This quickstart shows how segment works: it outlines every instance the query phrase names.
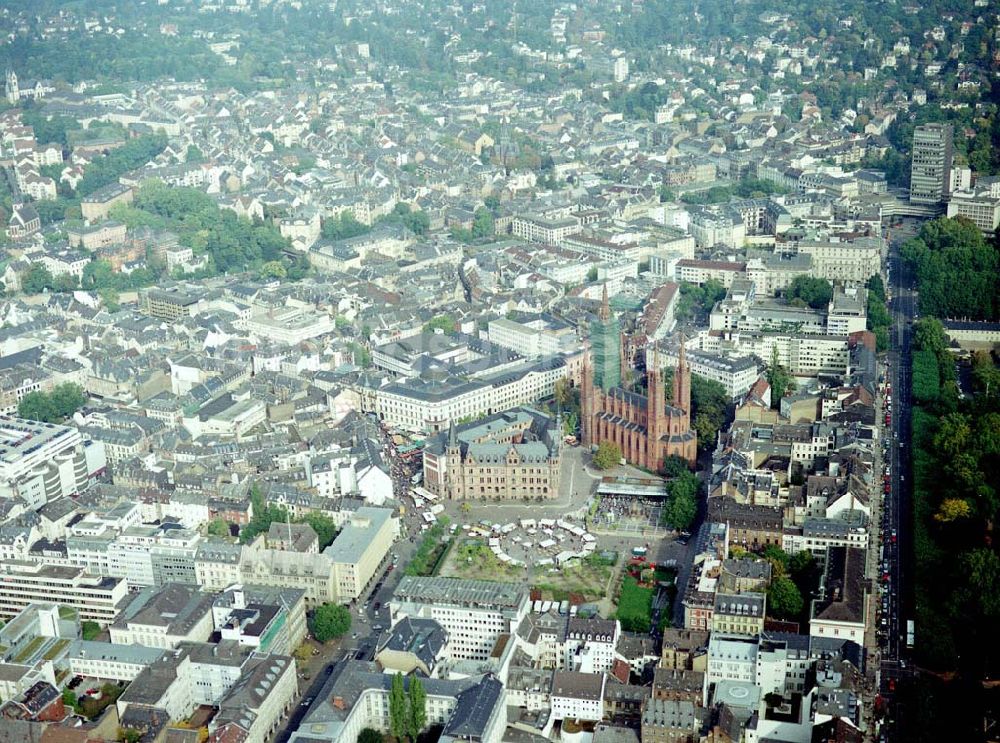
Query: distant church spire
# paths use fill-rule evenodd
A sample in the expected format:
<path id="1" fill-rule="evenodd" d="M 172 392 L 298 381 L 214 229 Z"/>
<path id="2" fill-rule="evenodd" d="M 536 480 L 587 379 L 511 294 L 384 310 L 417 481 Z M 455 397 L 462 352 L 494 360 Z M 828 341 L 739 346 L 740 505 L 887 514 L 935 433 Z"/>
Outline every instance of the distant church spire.
<path id="1" fill-rule="evenodd" d="M 498 145 L 500 161 L 504 176 L 509 176 L 511 171 L 511 163 L 516 152 L 516 147 L 511 136 L 508 119 L 505 115 L 501 120 Z"/>
<path id="2" fill-rule="evenodd" d="M 602 289 L 602 297 L 601 304 L 598 315 L 602 322 L 607 322 L 610 318 L 610 311 L 607 284 L 605 283 Z"/>

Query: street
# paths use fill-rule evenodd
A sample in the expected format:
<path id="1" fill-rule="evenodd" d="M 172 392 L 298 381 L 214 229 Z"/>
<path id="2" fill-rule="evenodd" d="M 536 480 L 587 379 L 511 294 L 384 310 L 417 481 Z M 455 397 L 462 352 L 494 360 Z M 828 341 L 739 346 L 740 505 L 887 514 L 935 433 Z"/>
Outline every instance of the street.
<path id="1" fill-rule="evenodd" d="M 892 740 L 893 724 L 896 720 L 894 694 L 898 680 L 913 672 L 906 640 L 907 620 L 912 619 L 914 602 L 907 578 L 912 547 L 912 526 L 911 483 L 907 478 L 910 472 L 910 448 L 911 394 L 910 361 L 912 323 L 917 316 L 917 294 L 911 288 L 915 279 L 908 273 L 899 256 L 899 246 L 912 236 L 912 232 L 893 232 L 890 248 L 890 280 L 887 285 L 892 294 L 891 311 L 893 322 L 886 380 L 891 386 L 891 403 L 887 408 L 891 415 L 891 425 L 886 428 L 885 435 L 889 441 L 886 462 L 889 466 L 889 491 L 884 495 L 880 536 L 882 553 L 880 584 L 883 598 L 879 632 L 880 663 L 879 674 L 879 692 L 886 705 L 886 725 L 883 731 L 883 740 Z"/>

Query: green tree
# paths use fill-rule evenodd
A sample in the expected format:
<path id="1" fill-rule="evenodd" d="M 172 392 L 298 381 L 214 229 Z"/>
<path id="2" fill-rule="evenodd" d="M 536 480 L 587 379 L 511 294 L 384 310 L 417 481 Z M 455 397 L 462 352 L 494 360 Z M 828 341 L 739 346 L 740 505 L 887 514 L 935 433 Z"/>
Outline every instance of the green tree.
<path id="1" fill-rule="evenodd" d="M 796 584 L 788 576 L 780 576 L 773 579 L 767 593 L 767 606 L 768 614 L 780 619 L 793 619 L 799 617 L 804 607 L 804 600 Z"/>
<path id="2" fill-rule="evenodd" d="M 427 333 L 431 333 L 437 330 L 441 330 L 448 335 L 455 335 L 458 331 L 458 325 L 454 318 L 449 315 L 440 315 L 435 317 L 423 326 L 422 332 Z"/>
<path id="3" fill-rule="evenodd" d="M 287 270 L 282 262 L 278 260 L 266 262 L 262 264 L 259 273 L 262 279 L 268 279 L 275 278 L 280 280 L 287 277 Z"/>
<path id="4" fill-rule="evenodd" d="M 426 726 L 427 720 L 426 700 L 427 696 L 420 678 L 412 674 L 409 685 L 408 714 L 408 732 L 411 740 L 417 741 L 419 735 Z"/>
<path id="5" fill-rule="evenodd" d="M 384 743 L 384 735 L 379 731 L 372 728 L 363 728 L 358 735 L 357 743 Z"/>
<path id="6" fill-rule="evenodd" d="M 492 237 L 495 233 L 494 219 L 492 214 L 485 206 L 475 209 L 471 233 L 474 239 Z"/>
<path id="7" fill-rule="evenodd" d="M 500 200 L 498 196 L 492 195 L 485 197 L 484 206 L 495 216 L 499 215 L 500 205 Z"/>
<path id="8" fill-rule="evenodd" d="M 571 382 L 568 377 L 562 377 L 556 380 L 554 387 L 554 399 L 561 409 L 565 410 L 570 407 L 573 400 L 573 390 Z"/>
<path id="9" fill-rule="evenodd" d="M 687 460 L 682 457 L 674 455 L 669 455 L 664 458 L 662 471 L 665 476 L 669 478 L 674 478 L 679 477 L 690 470 L 690 466 Z"/>
<path id="10" fill-rule="evenodd" d="M 337 217 L 332 217 L 323 221 L 321 229 L 322 235 L 325 239 L 332 240 L 339 240 L 366 234 L 371 228 L 359 222 L 351 211 L 344 211 Z"/>
<path id="11" fill-rule="evenodd" d="M 719 383 L 701 376 L 692 374 L 691 379 L 691 412 L 693 424 L 698 436 L 699 448 L 706 450 L 713 449 L 716 444 L 717 434 L 724 426 L 726 422 L 728 407 L 730 403 L 728 395 L 724 387 Z"/>
<path id="12" fill-rule="evenodd" d="M 289 514 L 285 508 L 267 503 L 256 483 L 251 488 L 250 496 L 251 514 L 250 522 L 242 527 L 239 534 L 239 539 L 241 543 L 247 544 L 253 541 L 259 534 L 267 532 L 272 522 L 289 522 Z"/>
<path id="13" fill-rule="evenodd" d="M 787 393 L 794 388 L 794 381 L 792 377 L 784 367 L 779 362 L 778 358 L 777 347 L 772 347 L 772 353 L 771 362 L 766 371 L 766 378 L 771 389 L 772 399 L 772 408 L 779 408 L 781 398 Z"/>
<path id="14" fill-rule="evenodd" d="M 970 420 L 967 416 L 957 413 L 952 413 L 942 418 L 939 423 L 937 431 L 933 439 L 934 446 L 939 455 L 945 460 L 952 460 L 969 450 L 971 446 L 970 438 L 972 433 Z"/>
<path id="15" fill-rule="evenodd" d="M 667 504 L 663 509 L 661 519 L 664 524 L 678 530 L 684 530 L 690 528 L 697 514 L 697 499 L 700 486 L 700 481 L 697 476 L 689 471 L 685 470 L 668 484 L 669 494 Z"/>
<path id="16" fill-rule="evenodd" d="M 207 533 L 212 536 L 221 537 L 230 537 L 230 528 L 228 523 L 222 517 L 218 517 L 211 520 L 208 524 L 207 529 Z"/>
<path id="17" fill-rule="evenodd" d="M 106 260 L 94 260 L 85 266 L 81 281 L 81 287 L 88 290 L 112 287 L 115 285 L 118 278 L 111 263 Z"/>
<path id="18" fill-rule="evenodd" d="M 929 317 L 916 321 L 913 325 L 913 344 L 916 349 L 929 351 L 939 355 L 948 348 L 948 339 L 943 324 L 937 318 Z"/>
<path id="19" fill-rule="evenodd" d="M 991 394 L 995 395 L 1000 393 L 1000 372 L 989 353 L 983 352 L 976 352 L 973 357 L 972 366 L 972 377 L 977 389 L 987 396 Z"/>
<path id="20" fill-rule="evenodd" d="M 609 470 L 619 465 L 621 458 L 621 451 L 617 444 L 607 441 L 601 441 L 593 457 L 593 462 L 594 466 L 601 470 Z"/>
<path id="21" fill-rule="evenodd" d="M 318 642 L 325 643 L 332 639 L 339 638 L 351 630 L 351 615 L 347 607 L 337 604 L 325 603 L 315 609 L 313 614 L 311 630 L 313 635 Z"/>
<path id="22" fill-rule="evenodd" d="M 929 350 L 917 350 L 912 355 L 912 392 L 914 400 L 921 404 L 937 401 L 940 396 L 940 375 L 938 361 L 934 353 Z"/>
<path id="23" fill-rule="evenodd" d="M 81 386 L 71 383 L 63 383 L 55 387 L 52 391 L 47 393 L 38 391 L 27 394 L 23 397 L 18 406 L 18 413 L 19 417 L 50 423 L 60 422 L 71 416 L 87 402 Z"/>
<path id="24" fill-rule="evenodd" d="M 409 715 L 407 699 L 404 688 L 403 678 L 401 674 L 393 674 L 390 688 L 389 701 L 389 724 L 390 732 L 397 741 L 402 741 L 407 736 Z"/>
<path id="25" fill-rule="evenodd" d="M 39 263 L 33 263 L 25 273 L 21 277 L 21 286 L 24 293 L 29 294 L 35 294 L 40 293 L 46 290 L 51 290 L 54 286 L 54 280 L 50 271 L 43 265 Z"/>
<path id="26" fill-rule="evenodd" d="M 98 294 L 105 308 L 109 312 L 114 313 L 120 311 L 120 296 L 117 290 L 111 287 L 98 290 Z"/>
<path id="27" fill-rule="evenodd" d="M 994 246 L 987 243 L 979 229 L 970 221 L 961 217 L 932 219 L 923 225 L 918 236 L 904 244 L 900 255 L 917 276 L 921 312 L 929 316 L 967 318 L 973 320 L 995 319 L 1000 305 L 1000 290 L 995 280 L 1000 264 L 1000 258 Z"/>
<path id="28" fill-rule="evenodd" d="M 790 563 L 790 557 L 783 549 L 775 545 L 768 545 L 761 554 L 764 559 L 771 563 L 773 576 L 782 576 L 788 574 Z"/>
<path id="29" fill-rule="evenodd" d="M 821 309 L 827 307 L 833 296 L 833 286 L 825 279 L 802 275 L 796 277 L 785 291 L 785 298 L 790 301 L 797 299 L 814 309 Z"/>
<path id="30" fill-rule="evenodd" d="M 323 550 L 333 542 L 338 532 L 336 525 L 330 517 L 320 512 L 311 512 L 298 519 L 298 523 L 304 523 L 310 525 L 317 534 L 320 552 Z"/>
<path id="31" fill-rule="evenodd" d="M 36 391 L 27 394 L 21 400 L 18 405 L 18 416 L 27 419 L 46 422 L 53 422 L 58 419 L 53 402 L 48 394 L 40 391 Z"/>
<path id="32" fill-rule="evenodd" d="M 205 157 L 201 149 L 194 145 L 189 145 L 186 151 L 185 162 L 193 164 L 197 163 L 201 163 L 205 161 Z"/>
<path id="33" fill-rule="evenodd" d="M 883 280 L 879 274 L 873 274 L 866 283 L 866 287 L 870 294 L 874 295 L 878 300 L 884 303 L 886 299 L 886 294 Z"/>
<path id="34" fill-rule="evenodd" d="M 75 710 L 78 705 L 78 699 L 76 694 L 69 688 L 65 688 L 62 693 L 62 700 L 65 706 Z"/>
<path id="35" fill-rule="evenodd" d="M 415 234 L 419 236 L 425 235 L 430 228 L 430 219 L 426 212 L 422 210 L 413 211 L 404 221 L 405 225 Z"/>
<path id="36" fill-rule="evenodd" d="M 596 266 L 592 266 L 588 271 L 586 278 L 589 283 L 597 282 L 598 276 L 598 270 Z"/>
<path id="37" fill-rule="evenodd" d="M 78 195 L 86 196 L 104 186 L 117 181 L 120 176 L 149 162 L 164 150 L 168 141 L 165 135 L 157 134 L 155 135 L 145 135 L 129 141 L 101 157 L 97 157 L 84 168 L 84 175 L 76 190 Z"/>

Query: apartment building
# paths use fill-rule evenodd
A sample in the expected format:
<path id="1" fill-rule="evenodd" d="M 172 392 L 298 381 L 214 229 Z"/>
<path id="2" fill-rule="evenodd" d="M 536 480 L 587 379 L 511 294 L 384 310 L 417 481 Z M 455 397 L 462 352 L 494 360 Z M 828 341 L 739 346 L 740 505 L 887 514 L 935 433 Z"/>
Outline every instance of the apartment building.
<path id="1" fill-rule="evenodd" d="M 337 595 L 339 603 L 346 603 L 360 597 L 376 576 L 382 563 L 399 534 L 399 521 L 390 509 L 382 508 L 362 507 L 357 510 L 344 525 L 332 544 L 324 550 L 323 556 L 330 561 L 335 578 Z"/>
<path id="2" fill-rule="evenodd" d="M 518 216 L 513 219 L 511 227 L 513 236 L 532 242 L 559 244 L 570 235 L 580 232 L 581 228 L 579 220 L 574 218 L 550 219 L 538 216 Z"/>
<path id="3" fill-rule="evenodd" d="M 114 621 L 128 590 L 126 580 L 87 574 L 83 568 L 60 565 L 41 564 L 22 560 L 7 560 L 0 563 L 0 618 L 11 618 L 32 603 L 57 603 L 76 609 L 80 619 L 92 621 L 104 626 Z"/>
<path id="4" fill-rule="evenodd" d="M 117 681 L 131 682 L 147 667 L 161 658 L 164 652 L 161 648 L 133 644 L 125 645 L 95 641 L 75 640 L 68 647 L 67 656 L 70 671 L 73 675 Z"/>
<path id="5" fill-rule="evenodd" d="M 526 362 L 516 367 L 473 379 L 450 377 L 439 380 L 416 378 L 404 378 L 376 390 L 376 412 L 387 425 L 414 432 L 434 433 L 446 430 L 450 423 L 465 418 L 488 415 L 524 404 L 530 404 L 554 394 L 556 380 L 570 375 L 570 368 L 564 358 L 555 357 L 533 362 Z"/>
<path id="6" fill-rule="evenodd" d="M 112 183 L 97 190 L 82 198 L 80 202 L 82 215 L 85 220 L 91 223 L 108 218 L 110 210 L 117 204 L 127 205 L 134 200 L 134 190 L 130 187 L 116 183 Z"/>
<path id="7" fill-rule="evenodd" d="M 116 702 L 119 719 L 124 722 L 131 716 L 161 710 L 172 720 L 187 719 L 201 705 L 219 708 L 209 725 L 209 740 L 220 741 L 237 739 L 246 743 L 264 743 L 274 735 L 280 722 L 290 709 L 297 692 L 296 665 L 291 657 L 276 655 L 259 655 L 234 644 L 184 643 L 176 649 L 168 652 L 142 670 Z"/>
<path id="8" fill-rule="evenodd" d="M 711 353 L 739 356 L 752 354 L 769 363 L 776 354 L 778 362 L 796 376 L 814 377 L 820 374 L 843 376 L 849 371 L 850 353 L 847 336 L 771 332 L 726 332 L 719 335 L 702 335 L 699 339 L 701 350 Z"/>
<path id="9" fill-rule="evenodd" d="M 816 239 L 805 239 L 792 243 L 796 253 L 810 257 L 812 264 L 812 275 L 833 282 L 853 282 L 864 285 L 873 275 L 879 274 L 886 247 L 884 238 L 871 236 L 854 238 L 850 240 Z"/>
<path id="10" fill-rule="evenodd" d="M 711 280 L 721 283 L 724 287 L 729 288 L 735 280 L 744 276 L 747 264 L 743 262 L 694 259 L 681 259 L 675 264 L 674 275 L 675 281 L 687 282 L 701 285 Z"/>
<path id="11" fill-rule="evenodd" d="M 209 541 L 199 547 L 195 560 L 196 581 L 204 590 L 222 591 L 235 584 L 247 584 L 273 588 L 294 588 L 304 591 L 307 606 L 312 607 L 326 602 L 347 603 L 356 598 L 370 584 L 399 534 L 399 522 L 390 509 L 363 507 L 353 513 L 334 542 L 321 553 L 284 551 L 265 548 L 263 536 L 246 546 L 231 545 L 224 542 Z"/>
<path id="12" fill-rule="evenodd" d="M 389 695 L 393 674 L 382 673 L 374 663 L 347 660 L 334 665 L 324 691 L 324 701 L 311 706 L 299 728 L 291 737 L 290 743 L 337 743 L 356 740 L 363 728 L 371 728 L 387 734 L 390 730 Z M 442 742 L 501 743 L 507 724 L 507 693 L 502 682 L 492 673 L 452 680 L 431 678 L 421 679 L 426 695 L 427 724 L 442 726 Z M 404 678 L 405 687 L 412 676 Z"/>
<path id="13" fill-rule="evenodd" d="M 7 498 L 21 497 L 31 508 L 39 508 L 47 502 L 65 496 L 74 495 L 86 489 L 96 476 L 105 470 L 107 463 L 104 445 L 82 437 L 78 428 L 3 416 L 0 420 L 0 497 Z"/>
<path id="14" fill-rule="evenodd" d="M 948 199 L 946 216 L 951 218 L 956 217 L 963 217 L 972 221 L 985 235 L 992 236 L 1000 225 L 1000 197 L 995 196 L 991 190 L 977 190 L 975 191 L 961 191 L 952 193 Z"/>
<path id="15" fill-rule="evenodd" d="M 825 567 L 821 582 L 819 596 L 812 601 L 810 613 L 809 630 L 810 637 L 831 638 L 852 641 L 863 647 L 865 643 L 865 633 L 868 615 L 867 608 L 869 598 L 865 578 L 866 550 L 851 547 L 836 546 L 828 549 Z"/>
<path id="16" fill-rule="evenodd" d="M 186 317 L 193 317 L 200 308 L 199 300 L 183 292 L 176 290 L 166 290 L 155 288 L 148 288 L 139 291 L 139 311 L 152 317 L 169 321 L 174 321 Z"/>
<path id="17" fill-rule="evenodd" d="M 247 323 L 247 330 L 252 337 L 268 340 L 281 344 L 294 345 L 333 332 L 336 327 L 334 319 L 331 315 L 311 311 L 297 307 L 283 307 L 254 311 Z"/>
<path id="18" fill-rule="evenodd" d="M 604 716 L 604 690 L 607 676 L 602 673 L 584 673 L 573 671 L 555 671 L 552 676 L 551 699 L 551 712 L 554 720 L 600 721 Z"/>
<path id="19" fill-rule="evenodd" d="M 757 359 L 750 355 L 739 357 L 729 357 L 698 350 L 685 350 L 686 361 L 690 364 L 692 374 L 717 382 L 724 387 L 731 400 L 737 401 L 743 398 L 760 376 L 761 367 Z M 679 360 L 679 347 L 671 345 L 665 348 L 660 347 L 656 356 L 661 368 L 675 368 Z"/>
<path id="20" fill-rule="evenodd" d="M 579 345 L 576 332 L 570 325 L 552 316 L 544 315 L 518 322 L 507 318 L 491 320 L 488 325 L 488 338 L 491 343 L 511 350 L 528 359 L 555 355 L 571 351 Z"/>
<path id="21" fill-rule="evenodd" d="M 487 660 L 500 634 L 513 633 L 528 611 L 529 600 L 527 591 L 519 585 L 486 581 L 433 577 L 416 577 L 406 576 L 400 582 L 389 603 L 391 622 L 394 626 L 403 616 L 435 619 L 448 632 L 452 658 L 459 660 Z"/>

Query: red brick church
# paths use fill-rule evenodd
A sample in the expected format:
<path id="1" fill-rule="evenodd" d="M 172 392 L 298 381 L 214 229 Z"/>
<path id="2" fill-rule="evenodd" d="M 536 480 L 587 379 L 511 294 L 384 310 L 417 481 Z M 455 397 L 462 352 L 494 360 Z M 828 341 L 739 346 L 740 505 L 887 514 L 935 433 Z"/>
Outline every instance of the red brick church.
<path id="1" fill-rule="evenodd" d="M 582 443 L 593 447 L 607 440 L 617 445 L 628 463 L 654 471 L 662 471 L 665 457 L 673 455 L 684 458 L 693 466 L 697 455 L 697 433 L 691 429 L 690 413 L 691 403 L 691 374 L 682 343 L 677 367 L 674 372 L 672 398 L 669 405 L 665 399 L 665 391 L 655 349 L 651 343 L 647 348 L 647 396 L 615 386 L 605 391 L 595 381 L 588 354 L 584 361 L 581 383 L 581 417 Z"/>

